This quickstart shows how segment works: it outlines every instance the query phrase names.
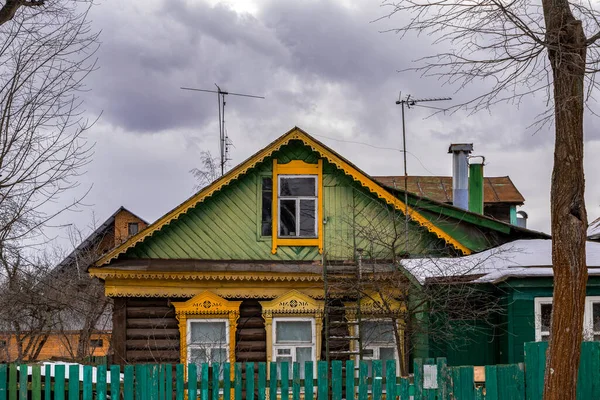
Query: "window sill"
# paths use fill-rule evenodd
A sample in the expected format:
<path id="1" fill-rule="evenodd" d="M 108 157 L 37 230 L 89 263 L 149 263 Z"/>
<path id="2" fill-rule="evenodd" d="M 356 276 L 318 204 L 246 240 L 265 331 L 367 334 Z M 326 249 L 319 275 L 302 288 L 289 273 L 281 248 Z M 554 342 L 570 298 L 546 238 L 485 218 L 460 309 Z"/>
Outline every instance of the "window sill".
<path id="1" fill-rule="evenodd" d="M 319 246 L 320 244 L 318 238 L 277 238 L 277 246 Z"/>

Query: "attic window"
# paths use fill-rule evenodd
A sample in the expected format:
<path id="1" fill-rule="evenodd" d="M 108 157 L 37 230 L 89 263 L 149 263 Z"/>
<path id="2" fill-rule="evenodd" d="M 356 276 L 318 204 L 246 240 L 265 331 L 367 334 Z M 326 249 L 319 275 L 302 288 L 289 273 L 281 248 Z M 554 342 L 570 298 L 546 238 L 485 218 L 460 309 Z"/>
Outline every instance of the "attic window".
<path id="1" fill-rule="evenodd" d="M 313 238 L 317 236 L 317 176 L 280 175 L 278 189 L 279 212 L 278 217 L 279 233 L 278 237 L 290 237 Z"/>
<path id="2" fill-rule="evenodd" d="M 273 191 L 272 178 L 268 177 L 262 178 L 262 205 L 261 228 L 261 236 L 272 236 L 272 201 Z"/>
<path id="3" fill-rule="evenodd" d="M 91 339 L 90 342 L 90 347 L 94 348 L 103 347 L 103 339 Z"/>
<path id="4" fill-rule="evenodd" d="M 139 231 L 139 224 L 137 223 L 128 223 L 128 236 L 131 236 L 137 234 Z"/>

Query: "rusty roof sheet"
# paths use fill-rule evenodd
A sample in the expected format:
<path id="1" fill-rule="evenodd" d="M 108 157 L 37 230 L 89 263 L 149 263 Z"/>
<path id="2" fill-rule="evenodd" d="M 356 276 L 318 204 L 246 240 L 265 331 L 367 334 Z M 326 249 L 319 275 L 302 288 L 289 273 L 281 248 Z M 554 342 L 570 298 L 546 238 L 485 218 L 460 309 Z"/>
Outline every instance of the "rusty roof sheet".
<path id="1" fill-rule="evenodd" d="M 444 176 L 408 176 L 408 191 L 413 193 L 419 196 L 446 203 L 452 203 L 452 177 Z M 503 177 L 484 177 L 484 204 L 505 203 L 519 205 L 523 204 L 525 200 L 508 175 Z M 391 188 L 403 190 L 405 176 L 374 176 L 373 179 L 383 185 Z"/>

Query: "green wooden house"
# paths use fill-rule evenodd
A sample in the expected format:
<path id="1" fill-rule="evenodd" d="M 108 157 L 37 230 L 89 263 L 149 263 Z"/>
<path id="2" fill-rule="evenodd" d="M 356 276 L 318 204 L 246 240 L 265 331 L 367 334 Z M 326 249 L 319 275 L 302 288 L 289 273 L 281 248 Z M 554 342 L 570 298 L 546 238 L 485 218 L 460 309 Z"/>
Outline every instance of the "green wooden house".
<path id="1" fill-rule="evenodd" d="M 104 281 L 106 295 L 114 298 L 112 349 L 114 362 L 296 361 L 358 357 L 365 359 L 396 359 L 399 363 L 407 357 L 403 321 L 381 314 L 380 307 L 384 300 L 394 315 L 401 315 L 404 300 L 398 291 L 386 301 L 382 295 L 364 295 L 375 285 L 396 285 L 389 278 L 399 259 L 411 257 L 456 257 L 482 251 L 521 238 L 545 237 L 540 234 L 472 212 L 381 185 L 349 161 L 299 128 L 294 128 L 167 213 L 155 222 L 103 256 L 89 272 Z"/>
<path id="2" fill-rule="evenodd" d="M 442 275 L 449 282 L 454 274 L 469 279 L 461 284 L 476 287 L 478 291 L 489 293 L 497 302 L 498 307 L 491 311 L 487 323 L 478 320 L 456 321 L 456 328 L 463 336 L 452 343 L 440 343 L 430 339 L 422 355 L 431 357 L 446 356 L 450 365 L 484 365 L 524 362 L 524 343 L 548 340 L 550 333 L 550 319 L 552 307 L 553 283 L 551 239 L 533 239 L 510 242 L 489 250 L 457 259 L 435 259 L 435 267 L 430 260 L 413 260 L 403 261 L 404 266 L 424 285 L 438 281 Z M 590 341 L 600 340 L 600 243 L 587 241 L 587 252 L 588 278 L 584 328 L 584 339 Z M 441 269 L 447 271 L 446 275 L 440 274 Z"/>

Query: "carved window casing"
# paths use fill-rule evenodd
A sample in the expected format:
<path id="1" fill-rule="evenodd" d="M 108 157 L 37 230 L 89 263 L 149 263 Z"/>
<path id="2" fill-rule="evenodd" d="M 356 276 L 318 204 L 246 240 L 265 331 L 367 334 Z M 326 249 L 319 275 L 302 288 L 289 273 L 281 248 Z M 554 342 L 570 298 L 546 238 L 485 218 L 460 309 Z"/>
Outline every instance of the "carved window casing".
<path id="1" fill-rule="evenodd" d="M 186 365 L 191 361 L 188 346 L 189 343 L 196 343 L 189 346 L 192 349 L 200 349 L 202 340 L 193 340 L 192 333 L 191 324 L 196 323 L 201 323 L 202 321 L 213 322 L 215 326 L 222 323 L 225 325 L 226 335 L 225 343 L 212 343 L 216 340 L 206 340 L 205 350 L 210 354 L 218 352 L 224 348 L 228 350 L 228 358 L 227 362 L 235 362 L 235 341 L 237 322 L 239 318 L 239 308 L 242 301 L 229 301 L 209 291 L 205 291 L 184 302 L 174 302 L 176 316 L 179 322 L 180 338 L 180 362 Z"/>
<path id="2" fill-rule="evenodd" d="M 265 321 L 265 327 L 267 339 L 267 362 L 276 361 L 279 357 L 280 361 L 307 361 L 309 347 L 311 350 L 310 357 L 312 361 L 320 360 L 321 347 L 322 322 L 324 303 L 314 299 L 296 290 L 292 290 L 271 301 L 260 302 L 262 309 L 262 315 Z M 280 331 L 280 335 L 278 340 L 277 324 L 284 324 L 288 323 L 297 324 L 299 329 L 307 329 L 310 324 L 310 335 L 302 333 L 293 337 L 287 337 L 286 333 Z M 290 328 L 282 325 L 278 328 Z"/>

